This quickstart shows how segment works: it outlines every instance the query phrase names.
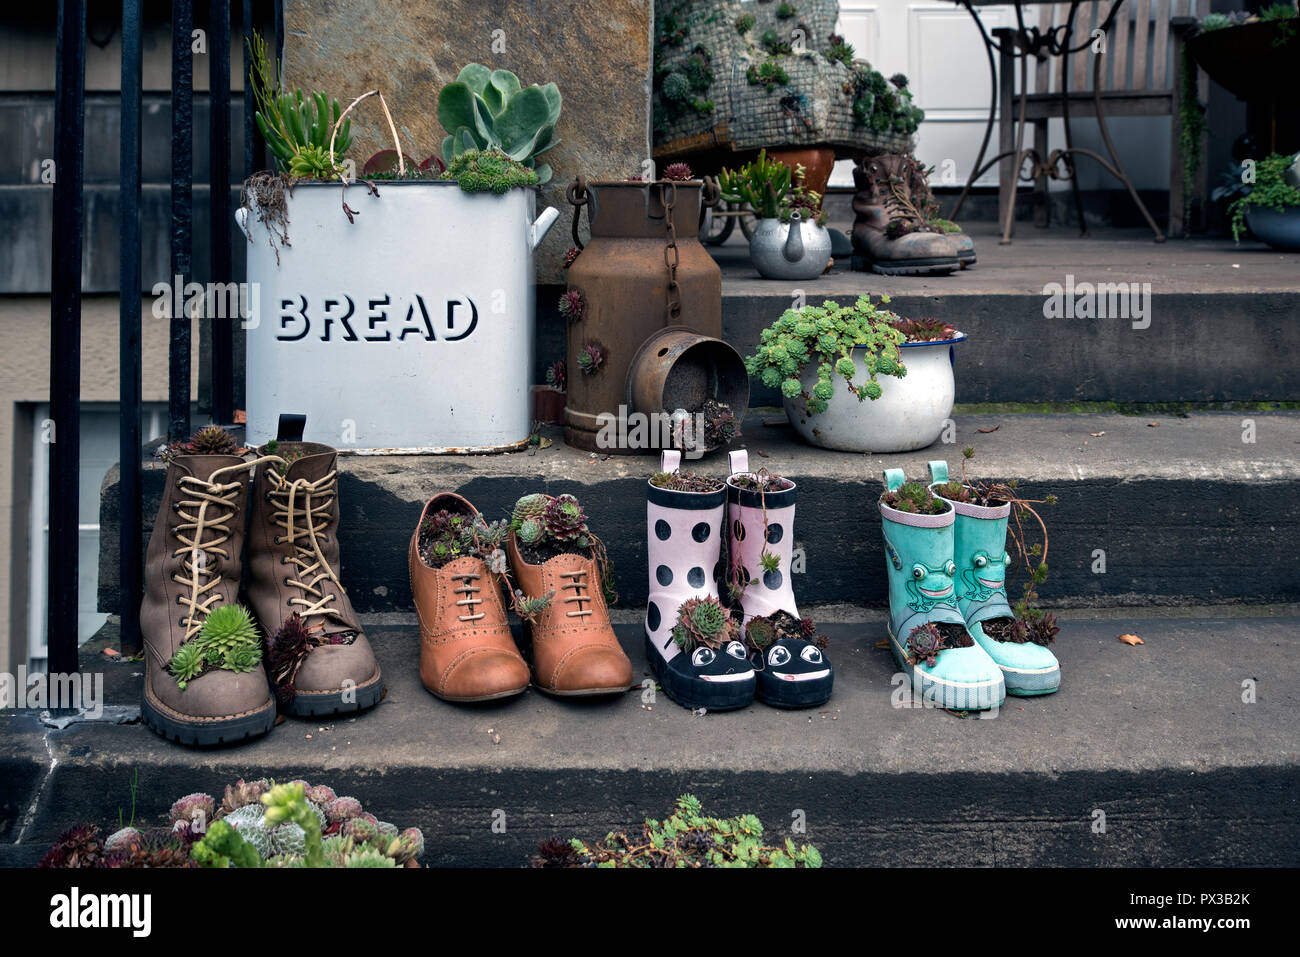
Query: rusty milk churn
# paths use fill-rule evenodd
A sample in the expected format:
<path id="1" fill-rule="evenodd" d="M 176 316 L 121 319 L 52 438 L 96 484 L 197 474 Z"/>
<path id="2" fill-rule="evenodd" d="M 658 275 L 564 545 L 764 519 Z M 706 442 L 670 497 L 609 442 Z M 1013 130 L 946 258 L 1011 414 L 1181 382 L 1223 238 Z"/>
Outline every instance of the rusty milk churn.
<path id="1" fill-rule="evenodd" d="M 565 440 L 574 447 L 616 454 L 652 453 L 666 446 L 708 451 L 726 444 L 735 432 L 748 404 L 749 382 L 742 358 L 721 337 L 721 279 L 719 267 L 698 240 L 698 222 L 706 184 L 702 181 L 606 182 L 585 183 L 580 176 L 567 190 L 574 207 L 574 243 L 582 250 L 568 270 L 569 322 L 567 340 L 568 389 L 565 416 Z M 584 249 L 578 235 L 578 219 L 585 206 L 592 236 Z"/>

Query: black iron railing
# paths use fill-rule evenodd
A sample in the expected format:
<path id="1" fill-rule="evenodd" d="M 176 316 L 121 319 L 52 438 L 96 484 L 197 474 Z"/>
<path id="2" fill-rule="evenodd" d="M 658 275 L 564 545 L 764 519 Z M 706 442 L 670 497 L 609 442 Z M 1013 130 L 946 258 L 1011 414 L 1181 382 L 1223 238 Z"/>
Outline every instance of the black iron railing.
<path id="1" fill-rule="evenodd" d="M 47 575 L 48 670 L 52 673 L 77 671 L 79 421 L 80 417 L 81 264 L 84 229 L 83 190 L 86 0 L 58 0 L 54 210 L 52 250 L 50 403 L 53 428 L 49 472 L 50 526 Z M 122 0 L 120 223 L 120 560 L 122 649 L 127 655 L 140 650 L 139 609 L 142 592 L 141 353 L 141 205 L 143 0 Z M 172 0 L 170 282 L 181 282 L 172 303 L 185 302 L 185 285 L 193 279 L 193 0 Z M 233 279 L 231 185 L 230 0 L 208 0 L 206 28 L 210 106 L 210 203 L 207 213 L 212 262 L 208 281 L 226 283 Z M 191 316 L 175 308 L 170 321 L 168 438 L 181 440 L 191 432 Z M 212 318 L 210 361 L 213 419 L 230 424 L 235 410 L 234 317 Z M 244 43 L 254 28 L 273 25 L 277 55 L 283 46 L 283 13 L 281 0 L 241 0 Z M 264 153 L 255 131 L 247 71 L 244 80 L 244 176 L 261 167 Z"/>
<path id="2" fill-rule="evenodd" d="M 48 669 L 50 673 L 69 673 L 77 671 L 78 588 L 80 431 L 81 286 L 81 248 L 84 225 L 83 184 L 86 0 L 60 0 L 58 7 L 55 112 L 55 137 L 52 240 L 50 419 L 53 425 L 50 444 L 47 603 Z"/>

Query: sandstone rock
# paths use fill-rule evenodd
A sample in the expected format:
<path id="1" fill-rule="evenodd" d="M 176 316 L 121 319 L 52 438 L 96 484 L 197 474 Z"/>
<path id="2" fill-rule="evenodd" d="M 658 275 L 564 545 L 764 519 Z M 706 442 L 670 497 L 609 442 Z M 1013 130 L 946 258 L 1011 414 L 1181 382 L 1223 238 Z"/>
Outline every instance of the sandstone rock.
<path id="1" fill-rule="evenodd" d="M 345 105 L 362 92 L 378 87 L 390 107 L 404 151 L 418 160 L 439 151 L 445 134 L 436 118 L 437 93 L 469 61 L 515 72 L 524 84 L 556 82 L 564 99 L 557 132 L 560 143 L 543 156 L 556 172 L 543 190 L 541 204 L 559 207 L 562 215 L 539 250 L 537 282 L 563 282 L 562 257 L 571 244 L 569 208 L 563 191 L 579 171 L 589 179 L 621 179 L 638 173 L 649 154 L 649 85 L 652 0 L 536 0 L 527 4 L 496 0 L 285 0 L 284 78 L 287 86 L 326 91 Z M 380 107 L 372 98 L 352 112 L 354 143 L 349 154 L 360 165 L 374 151 L 393 147 Z"/>

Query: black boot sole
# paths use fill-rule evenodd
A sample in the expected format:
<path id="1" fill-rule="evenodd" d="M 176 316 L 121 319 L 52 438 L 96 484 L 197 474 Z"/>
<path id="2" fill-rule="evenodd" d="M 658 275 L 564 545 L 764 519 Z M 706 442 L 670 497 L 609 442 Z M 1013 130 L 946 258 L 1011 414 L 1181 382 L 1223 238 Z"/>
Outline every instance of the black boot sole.
<path id="1" fill-rule="evenodd" d="M 292 703 L 282 706 L 282 710 L 287 714 L 297 717 L 315 717 L 359 712 L 369 709 L 378 703 L 382 697 L 384 688 L 381 672 L 377 669 L 375 675 L 364 684 L 358 686 L 354 689 L 324 694 L 297 694 Z M 353 700 L 345 702 L 345 697 Z"/>
<path id="2" fill-rule="evenodd" d="M 961 268 L 960 260 L 956 257 L 911 260 L 894 263 L 874 261 L 855 254 L 851 261 L 851 269 L 858 271 L 869 271 L 884 275 L 946 275 Z"/>
<path id="3" fill-rule="evenodd" d="M 736 710 L 748 706 L 754 700 L 756 685 L 754 680 L 735 682 L 709 682 L 696 678 L 684 676 L 670 669 L 647 635 L 645 639 L 645 651 L 647 659 L 658 683 L 672 701 L 691 710 L 723 711 Z"/>
<path id="4" fill-rule="evenodd" d="M 145 725 L 165 739 L 189 746 L 200 747 L 229 746 L 258 738 L 268 733 L 274 725 L 277 717 L 274 702 L 269 702 L 266 707 L 251 714 L 220 721 L 188 722 L 175 719 L 151 706 L 146 695 L 142 695 L 141 706 L 142 719 Z"/>
<path id="5" fill-rule="evenodd" d="M 834 673 L 813 681 L 801 682 L 784 681 L 770 678 L 764 679 L 764 672 L 757 672 L 756 698 L 769 706 L 784 709 L 799 709 L 816 707 L 828 702 L 832 696 Z"/>

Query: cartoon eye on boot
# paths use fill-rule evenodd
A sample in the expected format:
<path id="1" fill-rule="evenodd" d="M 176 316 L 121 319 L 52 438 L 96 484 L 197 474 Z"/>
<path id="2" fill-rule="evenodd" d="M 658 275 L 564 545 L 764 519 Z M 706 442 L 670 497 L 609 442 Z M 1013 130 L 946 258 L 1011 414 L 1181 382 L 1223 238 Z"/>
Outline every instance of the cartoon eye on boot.
<path id="1" fill-rule="evenodd" d="M 811 682 L 829 680 L 831 670 L 819 648 L 815 644 L 797 639 L 783 638 L 774 643 L 768 650 L 766 656 L 767 668 L 765 673 L 769 678 L 782 682 Z"/>

